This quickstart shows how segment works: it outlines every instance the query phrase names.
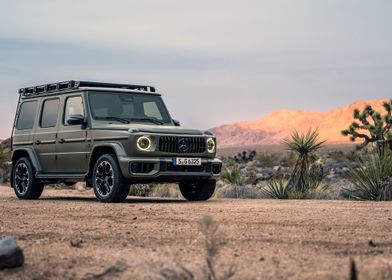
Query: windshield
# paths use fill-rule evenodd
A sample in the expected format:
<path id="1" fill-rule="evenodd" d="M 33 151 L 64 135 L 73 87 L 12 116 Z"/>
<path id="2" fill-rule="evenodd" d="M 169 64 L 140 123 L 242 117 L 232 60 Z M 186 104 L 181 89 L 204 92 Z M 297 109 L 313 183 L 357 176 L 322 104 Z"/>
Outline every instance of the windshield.
<path id="1" fill-rule="evenodd" d="M 89 101 L 92 115 L 94 119 L 101 120 L 112 120 L 129 123 L 133 121 L 148 122 L 158 124 L 171 123 L 169 115 L 160 96 L 148 94 L 136 93 L 101 92 L 89 92 Z"/>

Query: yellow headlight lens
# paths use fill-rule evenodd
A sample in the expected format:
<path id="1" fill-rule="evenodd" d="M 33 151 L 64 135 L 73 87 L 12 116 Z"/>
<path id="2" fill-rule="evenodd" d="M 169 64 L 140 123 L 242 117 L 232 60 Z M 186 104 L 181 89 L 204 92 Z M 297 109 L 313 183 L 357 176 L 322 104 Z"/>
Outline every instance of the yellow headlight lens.
<path id="1" fill-rule="evenodd" d="M 142 136 L 138 138 L 137 143 L 137 148 L 142 151 L 149 151 L 152 145 L 152 140 L 147 136 Z"/>
<path id="2" fill-rule="evenodd" d="M 214 153 L 216 149 L 216 144 L 214 139 L 212 138 L 208 138 L 206 144 L 207 142 L 207 151 L 210 153 Z"/>

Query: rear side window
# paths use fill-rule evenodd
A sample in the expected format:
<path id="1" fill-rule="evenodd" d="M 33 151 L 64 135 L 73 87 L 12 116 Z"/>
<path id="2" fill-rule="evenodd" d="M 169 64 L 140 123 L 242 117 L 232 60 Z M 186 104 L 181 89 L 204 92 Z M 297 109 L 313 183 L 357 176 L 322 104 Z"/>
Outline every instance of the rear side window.
<path id="1" fill-rule="evenodd" d="M 30 102 L 25 102 L 21 104 L 19 115 L 16 128 L 19 130 L 28 129 L 32 129 L 34 125 L 35 116 L 36 116 L 37 105 L 37 101 L 28 101 Z"/>
<path id="2" fill-rule="evenodd" d="M 40 126 L 43 128 L 55 127 L 57 123 L 57 119 L 59 110 L 59 99 L 53 99 L 49 100 L 45 100 L 42 107 L 42 111 L 41 115 Z"/>
<path id="3" fill-rule="evenodd" d="M 63 121 L 65 125 L 67 125 L 66 120 L 72 115 L 79 115 L 84 116 L 84 110 L 83 101 L 81 96 L 74 96 L 76 97 L 71 97 L 67 98 L 65 108 L 64 119 Z"/>

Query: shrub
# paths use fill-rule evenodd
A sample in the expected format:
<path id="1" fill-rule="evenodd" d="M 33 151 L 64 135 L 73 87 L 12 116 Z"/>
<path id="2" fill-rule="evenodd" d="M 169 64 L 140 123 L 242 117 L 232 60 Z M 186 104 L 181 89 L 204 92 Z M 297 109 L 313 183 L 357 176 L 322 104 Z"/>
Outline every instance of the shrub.
<path id="1" fill-rule="evenodd" d="M 204 240 L 205 262 L 203 272 L 204 276 L 200 279 L 217 280 L 227 280 L 233 277 L 236 271 L 236 266 L 233 264 L 226 269 L 218 266 L 217 261 L 222 247 L 229 242 L 218 232 L 219 224 L 214 219 L 209 216 L 204 216 L 199 222 L 199 231 L 203 236 Z M 169 280 L 194 280 L 199 273 L 189 270 L 185 265 L 178 261 L 176 263 L 177 268 L 165 268 L 160 270 L 160 274 L 161 278 Z"/>
<path id="2" fill-rule="evenodd" d="M 224 168 L 221 174 L 221 180 L 222 180 L 227 183 L 234 185 L 239 186 L 245 185 L 246 181 L 246 179 L 241 173 L 241 171 L 237 165 L 235 165 L 228 167 Z"/>
<path id="3" fill-rule="evenodd" d="M 272 154 L 266 153 L 262 153 L 257 156 L 257 160 L 261 163 L 261 166 L 266 167 L 272 167 L 276 165 L 276 159 L 274 155 Z"/>
<path id="4" fill-rule="evenodd" d="M 220 198 L 226 198 L 247 199 L 255 199 L 260 198 L 263 196 L 262 195 L 260 187 L 253 185 L 246 185 L 242 186 L 232 185 L 225 185 L 221 187 L 218 185 L 220 187 L 218 187 L 216 192 L 216 196 Z"/>
<path id="5" fill-rule="evenodd" d="M 347 175 L 349 180 L 353 183 L 353 187 L 350 191 L 352 197 L 361 200 L 374 200 L 378 201 L 385 200 L 392 200 L 392 151 L 387 150 L 383 153 L 374 152 L 366 158 L 362 157 L 358 163 L 358 168 L 349 170 Z"/>
<path id="6" fill-rule="evenodd" d="M 146 184 L 132 184 L 130 187 L 129 195 L 133 196 L 148 197 L 151 191 L 151 189 L 150 185 Z"/>
<path id="7" fill-rule="evenodd" d="M 257 154 L 258 153 L 254 150 L 249 150 L 248 152 L 246 151 L 241 152 L 243 153 L 238 153 L 237 156 L 234 157 L 235 162 L 238 163 L 246 163 L 254 160 Z"/>
<path id="8" fill-rule="evenodd" d="M 179 197 L 180 195 L 178 185 L 172 184 L 154 184 L 154 185 L 149 187 L 151 187 L 151 190 L 149 194 L 150 197 Z"/>
<path id="9" fill-rule="evenodd" d="M 312 197 L 318 192 L 322 192 L 329 188 L 329 185 L 323 184 L 321 178 L 311 177 L 306 181 L 306 185 L 300 190 L 289 193 L 287 190 L 287 180 L 284 176 L 279 178 L 274 178 L 268 181 L 266 186 L 263 187 L 261 191 L 264 197 L 274 199 L 303 199 Z"/>
<path id="10" fill-rule="evenodd" d="M 267 198 L 278 199 L 288 199 L 289 195 L 286 188 L 287 186 L 287 181 L 282 177 L 283 178 L 275 179 L 275 178 L 268 181 L 267 184 L 262 190 L 263 195 Z"/>

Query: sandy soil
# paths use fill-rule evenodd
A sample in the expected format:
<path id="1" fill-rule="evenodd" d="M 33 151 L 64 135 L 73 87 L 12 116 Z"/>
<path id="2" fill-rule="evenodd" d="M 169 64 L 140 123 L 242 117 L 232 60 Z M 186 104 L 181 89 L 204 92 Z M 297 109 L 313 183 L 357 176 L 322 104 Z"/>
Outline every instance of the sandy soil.
<path id="1" fill-rule="evenodd" d="M 222 249 L 217 264 L 217 269 L 220 274 L 233 262 L 237 267 L 234 279 L 348 279 L 350 257 L 356 261 L 361 279 L 381 279 L 381 273 L 388 273 L 388 268 L 392 270 L 392 202 L 377 203 L 344 201 L 284 201 L 262 200 L 213 200 L 200 203 L 190 203 L 180 199 L 146 199 L 130 197 L 123 204 L 103 204 L 96 201 L 91 191 L 46 190 L 39 201 L 20 201 L 15 198 L 12 189 L 2 186 L 0 190 L 0 237 L 14 235 L 24 250 L 26 261 L 24 267 L 0 271 L 0 279 L 158 279 L 161 269 L 175 269 L 178 261 L 200 277 L 205 258 L 203 237 L 198 230 L 198 221 L 205 215 L 209 215 L 220 223 L 219 232 L 229 241 Z"/>

